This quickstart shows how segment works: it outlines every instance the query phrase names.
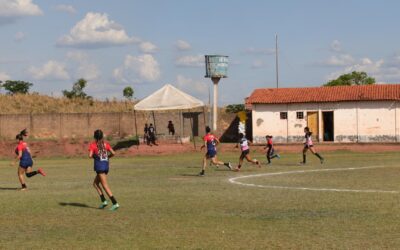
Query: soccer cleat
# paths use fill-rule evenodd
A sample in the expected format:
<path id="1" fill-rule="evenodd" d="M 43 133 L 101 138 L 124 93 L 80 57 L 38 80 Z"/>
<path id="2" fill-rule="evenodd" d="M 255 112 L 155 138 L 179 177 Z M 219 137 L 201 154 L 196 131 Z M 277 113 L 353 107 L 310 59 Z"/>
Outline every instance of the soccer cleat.
<path id="1" fill-rule="evenodd" d="M 108 204 L 107 200 L 103 202 L 102 203 L 99 207 L 99 209 L 104 209 Z"/>
<path id="2" fill-rule="evenodd" d="M 36 171 L 43 176 L 46 176 L 46 173 L 42 170 L 44 169 L 40 168 Z"/>
<path id="3" fill-rule="evenodd" d="M 271 162 L 267 162 L 266 165 L 271 165 L 272 163 Z"/>
<path id="4" fill-rule="evenodd" d="M 254 159 L 255 160 L 255 164 L 260 168 L 261 168 L 260 162 L 258 160 Z"/>
<path id="5" fill-rule="evenodd" d="M 114 203 L 110 209 L 110 211 L 115 211 L 119 208 L 119 204 L 117 202 L 115 205 Z"/>
<path id="6" fill-rule="evenodd" d="M 236 168 L 232 171 L 239 172 L 240 170 L 240 168 Z"/>
<path id="7" fill-rule="evenodd" d="M 205 173 L 200 172 L 198 175 L 198 176 L 203 177 L 205 176 Z"/>
<path id="8" fill-rule="evenodd" d="M 21 188 L 21 189 L 18 190 L 20 191 L 27 191 L 29 189 L 25 188 Z"/>
<path id="9" fill-rule="evenodd" d="M 321 164 L 323 164 L 325 160 L 323 159 L 325 158 L 321 158 L 320 161 Z"/>
<path id="10" fill-rule="evenodd" d="M 228 162 L 227 168 L 228 167 L 231 171 L 233 168 L 231 164 L 231 162 Z"/>
<path id="11" fill-rule="evenodd" d="M 279 160 L 281 158 L 279 154 L 276 154 L 276 156 Z"/>
<path id="12" fill-rule="evenodd" d="M 307 164 L 303 162 L 299 162 L 299 165 L 303 166 L 303 165 Z"/>

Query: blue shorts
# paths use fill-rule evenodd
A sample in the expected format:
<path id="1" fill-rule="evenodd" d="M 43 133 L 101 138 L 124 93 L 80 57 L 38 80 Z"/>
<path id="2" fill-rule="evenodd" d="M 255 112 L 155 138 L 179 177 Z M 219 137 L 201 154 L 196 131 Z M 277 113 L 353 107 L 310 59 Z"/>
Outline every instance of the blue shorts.
<path id="1" fill-rule="evenodd" d="M 213 158 L 217 155 L 217 152 L 214 150 L 208 150 L 206 154 L 206 156 L 208 159 Z"/>
<path id="2" fill-rule="evenodd" d="M 23 160 L 19 162 L 19 166 L 25 169 L 29 168 L 27 167 L 32 167 L 33 165 L 33 161 L 31 160 Z"/>

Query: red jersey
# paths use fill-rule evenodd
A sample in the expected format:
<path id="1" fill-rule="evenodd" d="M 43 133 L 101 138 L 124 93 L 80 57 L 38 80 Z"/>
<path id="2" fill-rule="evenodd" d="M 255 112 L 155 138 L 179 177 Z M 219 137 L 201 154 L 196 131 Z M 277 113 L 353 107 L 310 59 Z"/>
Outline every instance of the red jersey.
<path id="1" fill-rule="evenodd" d="M 207 146 L 207 150 L 210 151 L 216 151 L 216 137 L 212 134 L 206 134 L 203 138 L 204 142 L 206 142 Z"/>
<path id="2" fill-rule="evenodd" d="M 107 142 L 102 142 L 104 143 L 104 147 L 106 151 L 102 153 L 106 155 L 99 155 L 99 151 L 97 146 L 97 142 L 92 142 L 89 146 L 89 150 L 91 153 L 92 151 L 94 155 L 99 157 L 101 159 L 108 159 L 108 155 L 107 152 L 111 150 L 111 147 L 109 143 Z"/>

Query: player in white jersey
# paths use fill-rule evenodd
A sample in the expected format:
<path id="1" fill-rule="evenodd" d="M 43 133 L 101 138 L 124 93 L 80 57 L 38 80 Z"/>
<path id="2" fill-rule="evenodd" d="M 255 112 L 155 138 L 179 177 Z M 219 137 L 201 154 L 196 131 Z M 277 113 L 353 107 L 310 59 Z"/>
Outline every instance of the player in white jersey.
<path id="1" fill-rule="evenodd" d="M 255 159 L 251 159 L 250 154 L 250 150 L 249 145 L 250 143 L 245 136 L 241 133 L 239 135 L 239 146 L 241 150 L 241 154 L 239 160 L 239 164 L 235 171 L 240 171 L 240 169 L 242 165 L 244 159 L 248 160 L 247 161 L 257 165 L 260 167 L 260 162 Z"/>
<path id="2" fill-rule="evenodd" d="M 309 127 L 305 127 L 304 129 L 305 135 L 305 141 L 303 151 L 303 161 L 299 163 L 303 165 L 306 164 L 306 154 L 308 150 L 309 150 L 320 159 L 321 164 L 325 163 L 324 162 L 324 158 L 318 153 L 316 151 L 313 144 L 312 137 L 312 131 L 311 133 Z"/>

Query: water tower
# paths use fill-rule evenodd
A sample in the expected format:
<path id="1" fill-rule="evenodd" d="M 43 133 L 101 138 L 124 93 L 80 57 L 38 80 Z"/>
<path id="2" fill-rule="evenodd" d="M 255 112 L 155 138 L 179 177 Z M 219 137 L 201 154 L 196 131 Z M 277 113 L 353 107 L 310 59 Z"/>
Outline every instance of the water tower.
<path id="1" fill-rule="evenodd" d="M 211 78 L 212 81 L 214 86 L 213 95 L 213 124 L 212 128 L 215 132 L 217 130 L 218 110 L 217 112 L 218 106 L 218 84 L 221 78 L 226 78 L 227 76 L 228 64 L 228 56 L 216 55 L 205 55 L 206 74 L 205 77 L 207 78 Z"/>

